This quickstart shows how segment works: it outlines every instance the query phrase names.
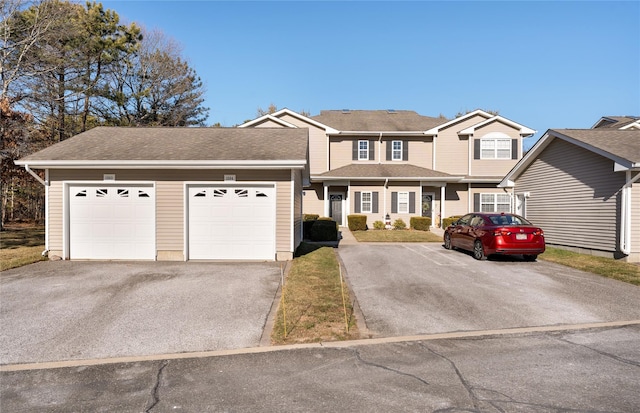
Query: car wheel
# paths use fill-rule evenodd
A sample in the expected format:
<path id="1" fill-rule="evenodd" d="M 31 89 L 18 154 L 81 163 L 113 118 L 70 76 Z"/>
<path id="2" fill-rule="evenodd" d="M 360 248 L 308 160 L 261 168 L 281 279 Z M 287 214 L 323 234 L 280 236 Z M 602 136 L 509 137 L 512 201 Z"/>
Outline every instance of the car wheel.
<path id="1" fill-rule="evenodd" d="M 452 249 L 451 238 L 450 234 L 449 233 L 445 233 L 444 238 L 444 248 L 449 250 Z"/>
<path id="2" fill-rule="evenodd" d="M 524 255 L 524 260 L 527 261 L 531 262 L 536 260 L 537 259 L 537 255 Z"/>
<path id="3" fill-rule="evenodd" d="M 482 260 L 486 259 L 482 243 L 479 239 L 474 242 L 473 254 L 474 258 L 478 260 Z"/>

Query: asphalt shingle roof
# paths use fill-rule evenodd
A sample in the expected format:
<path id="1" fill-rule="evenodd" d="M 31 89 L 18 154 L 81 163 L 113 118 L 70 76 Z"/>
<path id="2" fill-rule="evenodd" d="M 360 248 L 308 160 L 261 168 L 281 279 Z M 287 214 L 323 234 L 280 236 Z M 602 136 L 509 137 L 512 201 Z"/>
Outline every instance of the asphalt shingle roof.
<path id="1" fill-rule="evenodd" d="M 399 111 L 377 110 L 351 110 L 347 111 L 337 110 L 322 110 L 320 114 L 311 118 L 316 121 L 341 131 L 369 131 L 373 132 L 394 131 L 425 131 L 448 121 L 448 119 L 423 116 L 414 111 L 398 110 Z"/>
<path id="2" fill-rule="evenodd" d="M 179 161 L 200 160 L 204 161 L 245 160 L 251 161 L 294 160 L 307 160 L 308 129 L 280 128 L 180 128 L 159 127 L 155 128 L 96 127 L 21 159 L 21 161 L 107 161 L 111 160 L 134 161 Z"/>
<path id="3" fill-rule="evenodd" d="M 631 116 L 607 116 L 602 118 L 600 122 L 601 122 L 596 129 L 605 128 L 613 128 L 618 129 L 623 127 L 640 119 L 639 117 Z"/>
<path id="4" fill-rule="evenodd" d="M 402 178 L 406 177 L 411 178 L 452 178 L 452 175 L 442 172 L 409 164 L 350 164 L 324 173 L 319 175 L 319 177 L 336 178 L 343 178 L 348 177 L 353 179 L 362 178 Z"/>
<path id="5" fill-rule="evenodd" d="M 609 153 L 617 157 L 636 163 L 640 163 L 640 130 L 622 130 L 607 128 L 598 128 L 596 129 L 553 129 L 552 131 L 569 137 L 575 139 L 595 148 Z"/>

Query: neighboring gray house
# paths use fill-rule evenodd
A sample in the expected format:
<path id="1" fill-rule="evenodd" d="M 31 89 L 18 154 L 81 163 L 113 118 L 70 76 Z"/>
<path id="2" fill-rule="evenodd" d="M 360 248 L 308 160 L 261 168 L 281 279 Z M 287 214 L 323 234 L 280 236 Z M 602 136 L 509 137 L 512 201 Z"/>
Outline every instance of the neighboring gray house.
<path id="1" fill-rule="evenodd" d="M 46 248 L 50 255 L 70 259 L 194 260 L 199 259 L 246 260 L 291 260 L 302 236 L 302 187 L 309 180 L 308 159 L 308 129 L 170 128 L 131 128 L 97 127 L 21 159 L 16 163 L 23 166 L 45 186 Z M 44 170 L 45 180 L 33 173 L 32 169 Z"/>
<path id="2" fill-rule="evenodd" d="M 499 185 L 512 194 L 514 211 L 526 217 L 544 229 L 547 243 L 591 254 L 619 258 L 632 262 L 640 262 L 640 125 L 637 117 L 607 117 L 602 119 L 591 129 L 550 129 L 505 177 Z"/>

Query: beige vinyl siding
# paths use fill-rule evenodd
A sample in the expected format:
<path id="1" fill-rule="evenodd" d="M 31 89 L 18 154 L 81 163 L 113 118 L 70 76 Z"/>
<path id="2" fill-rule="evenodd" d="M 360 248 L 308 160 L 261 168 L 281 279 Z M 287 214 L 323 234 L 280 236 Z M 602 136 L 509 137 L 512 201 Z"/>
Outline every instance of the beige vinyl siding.
<path id="1" fill-rule="evenodd" d="M 377 220 L 384 221 L 384 187 L 382 182 L 361 182 L 353 183 L 353 181 L 349 189 L 349 193 L 347 197 L 349 204 L 349 208 L 350 214 L 361 215 L 367 216 L 367 225 L 371 228 L 373 228 L 373 222 Z M 378 192 L 378 213 L 370 213 L 356 212 L 355 203 L 356 199 L 355 194 L 357 192 L 363 192 L 361 191 Z"/>
<path id="2" fill-rule="evenodd" d="M 463 215 L 470 212 L 473 207 L 473 203 L 471 201 L 471 208 L 469 207 L 470 203 L 470 200 L 468 188 L 468 184 L 448 184 L 445 188 L 445 213 L 443 218 L 459 215 Z M 440 193 L 438 189 L 435 194 L 437 200 L 440 201 Z M 437 213 L 440 210 L 436 210 Z"/>
<path id="3" fill-rule="evenodd" d="M 108 170 L 50 170 L 50 186 L 49 192 L 50 250 L 62 254 L 63 246 L 63 181 L 102 181 L 104 174 L 115 174 L 116 182 L 133 181 L 154 182 L 156 186 L 156 243 L 158 251 L 184 251 L 184 206 L 185 182 L 222 182 L 225 174 L 235 174 L 238 183 L 249 182 L 275 182 L 277 195 L 276 212 L 276 251 L 291 251 L 291 170 L 115 170 Z M 300 180 L 300 172 L 296 170 L 298 182 Z"/>
<path id="4" fill-rule="evenodd" d="M 559 139 L 554 139 L 538 157 L 516 180 L 515 193 L 530 192 L 530 197 L 526 201 L 526 214 L 528 219 L 543 228 L 547 242 L 551 244 L 613 252 L 618 249 L 619 213 L 620 190 L 624 183 L 624 173 L 613 173 L 613 162 L 594 153 Z"/>
<path id="5" fill-rule="evenodd" d="M 385 211 L 389 213 L 392 226 L 396 219 L 403 219 L 408 229 L 410 225 L 410 218 L 416 216 L 421 216 L 420 182 L 395 182 L 389 184 L 386 193 L 386 208 L 382 208 L 381 214 L 384 216 Z M 413 203 L 414 212 L 401 213 L 399 212 L 393 213 L 392 192 L 408 192 L 406 193 L 414 192 L 415 194 L 414 205 Z M 381 205 L 384 201 L 384 192 L 381 193 L 380 201 Z"/>
<path id="6" fill-rule="evenodd" d="M 49 233 L 49 256 L 63 256 L 63 185 L 61 181 L 54 181 L 53 178 L 55 175 L 54 171 L 50 171 L 50 184 L 48 194 L 48 213 L 49 223 L 48 227 Z"/>
<path id="7" fill-rule="evenodd" d="M 281 124 L 273 121 L 269 119 L 266 119 L 260 123 L 252 126 L 252 127 L 257 128 L 281 128 L 286 127 Z"/>
<path id="8" fill-rule="evenodd" d="M 486 118 L 479 116 L 474 116 L 468 119 L 450 126 L 444 129 L 439 131 L 436 140 L 436 170 L 451 174 L 462 175 L 468 175 L 469 164 L 468 162 L 469 156 L 473 157 L 473 147 L 470 147 L 470 143 L 467 136 L 458 136 L 457 132 L 486 120 Z"/>
<path id="9" fill-rule="evenodd" d="M 308 187 L 304 188 L 303 205 L 303 214 L 316 214 L 320 216 L 324 216 L 324 188 L 322 184 L 314 183 Z"/>
<path id="10" fill-rule="evenodd" d="M 313 175 L 328 171 L 328 156 L 327 152 L 328 148 L 328 139 L 324 129 L 321 129 L 316 126 L 289 115 L 285 114 L 279 118 L 300 128 L 309 128 L 309 162 L 310 174 Z"/>
<path id="11" fill-rule="evenodd" d="M 385 158 L 385 151 L 380 152 L 380 148 L 378 138 L 373 136 L 367 137 L 331 137 L 329 141 L 330 143 L 330 169 L 332 170 L 354 163 L 378 163 L 380 154 L 383 161 Z M 374 141 L 375 160 L 360 161 L 353 161 L 353 144 L 354 140 L 361 140 Z"/>
<path id="12" fill-rule="evenodd" d="M 494 159 L 490 160 L 474 159 L 473 152 L 471 152 L 471 170 L 470 175 L 475 176 L 504 176 L 515 166 L 522 152 L 522 138 L 520 137 L 519 130 L 498 121 L 496 121 L 475 130 L 473 139 L 481 139 L 491 133 L 499 132 L 507 136 L 512 139 L 518 139 L 518 150 L 517 159 Z M 474 143 L 472 141 L 472 151 Z"/>
<path id="13" fill-rule="evenodd" d="M 390 163 L 409 164 L 425 168 L 433 169 L 433 158 L 432 153 L 433 143 L 431 137 L 422 137 L 422 138 L 398 136 L 394 137 L 385 135 L 380 145 L 376 143 L 376 150 L 381 150 L 376 153 L 376 162 L 379 155 L 381 163 Z M 408 160 L 388 160 L 387 155 L 388 145 L 397 140 L 406 143 L 408 148 Z"/>
<path id="14" fill-rule="evenodd" d="M 291 176 L 295 176 L 294 182 L 293 199 L 293 218 L 294 220 L 293 225 L 294 229 L 293 234 L 293 250 L 295 250 L 302 240 L 302 179 L 300 171 L 293 171 Z"/>
<path id="15" fill-rule="evenodd" d="M 291 198 L 291 180 L 287 181 L 279 182 L 276 185 L 277 202 L 276 207 L 276 253 L 287 252 L 291 252 L 291 233 L 293 224 L 292 221 Z"/>

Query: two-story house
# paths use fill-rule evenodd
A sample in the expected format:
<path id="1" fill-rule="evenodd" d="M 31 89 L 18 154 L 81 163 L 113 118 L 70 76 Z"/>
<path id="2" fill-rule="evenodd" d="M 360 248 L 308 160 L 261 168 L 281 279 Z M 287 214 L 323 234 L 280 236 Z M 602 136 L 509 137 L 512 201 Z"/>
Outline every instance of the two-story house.
<path id="1" fill-rule="evenodd" d="M 310 181 L 304 187 L 303 208 L 305 213 L 331 217 L 344 226 L 348 214 L 366 214 L 369 226 L 376 220 L 385 221 L 387 215 L 391 222 L 401 217 L 408 225 L 411 216 L 431 216 L 433 225 L 438 225 L 441 218 L 465 213 L 472 210 L 493 211 L 511 211 L 511 195 L 496 186 L 523 155 L 523 139 L 534 134 L 534 130 L 501 116 L 477 110 L 451 120 L 424 116 L 413 111 L 387 110 L 326 110 L 315 116 L 307 117 L 285 108 L 243 124 L 240 128 L 259 127 L 309 128 L 309 157 Z"/>

